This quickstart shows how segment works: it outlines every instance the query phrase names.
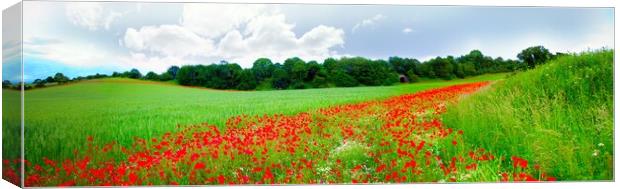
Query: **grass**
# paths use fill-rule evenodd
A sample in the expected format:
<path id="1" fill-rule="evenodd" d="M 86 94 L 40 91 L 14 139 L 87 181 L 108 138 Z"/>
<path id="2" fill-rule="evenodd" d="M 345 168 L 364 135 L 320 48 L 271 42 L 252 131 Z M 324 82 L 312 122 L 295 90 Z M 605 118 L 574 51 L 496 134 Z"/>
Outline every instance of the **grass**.
<path id="1" fill-rule="evenodd" d="M 545 171 L 561 180 L 613 180 L 613 110 L 613 50 L 602 50 L 561 57 L 535 69 L 520 73 L 499 82 L 484 91 L 468 97 L 459 103 L 448 107 L 448 112 L 442 116 L 445 126 L 465 131 L 464 139 L 468 144 L 484 148 L 506 156 L 517 155 L 541 166 Z"/>
<path id="2" fill-rule="evenodd" d="M 74 150 L 82 149 L 87 136 L 93 136 L 95 145 L 101 146 L 112 141 L 125 146 L 132 144 L 134 137 L 151 138 L 159 136 L 164 133 L 177 130 L 177 124 L 182 126 L 207 122 L 223 127 L 225 122 L 229 117 L 242 114 L 251 115 L 276 114 L 290 114 L 328 106 L 385 98 L 392 96 L 461 83 L 479 81 L 504 79 L 505 74 L 491 74 L 466 79 L 447 81 L 434 80 L 411 84 L 402 84 L 393 86 L 377 87 L 334 88 L 318 89 L 273 91 L 222 91 L 178 86 L 171 83 L 165 83 L 116 78 L 85 81 L 66 85 L 25 91 L 25 158 L 35 163 L 40 163 L 43 157 L 56 160 L 71 158 Z M 16 151 L 5 145 L 2 150 L 8 152 L 5 157 L 16 157 Z M 15 122 L 18 117 L 6 115 L 2 121 Z M 3 90 L 3 96 L 11 96 L 17 91 Z M 17 137 L 6 132 L 5 141 Z"/>

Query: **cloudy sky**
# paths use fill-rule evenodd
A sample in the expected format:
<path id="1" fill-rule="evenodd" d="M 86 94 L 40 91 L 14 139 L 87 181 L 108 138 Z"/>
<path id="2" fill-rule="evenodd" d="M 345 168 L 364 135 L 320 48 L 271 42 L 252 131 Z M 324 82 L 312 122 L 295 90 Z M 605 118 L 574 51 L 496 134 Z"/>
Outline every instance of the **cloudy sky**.
<path id="1" fill-rule="evenodd" d="M 604 47 L 613 48 L 613 8 L 495 7 L 439 6 L 351 5 L 257 5 L 190 3 L 82 2 L 28 2 L 24 3 L 24 41 L 25 81 L 31 80 L 62 72 L 71 77 L 97 73 L 108 73 L 136 68 L 145 73 L 149 71 L 162 72 L 171 65 L 208 64 L 224 60 L 237 63 L 244 67 L 250 67 L 255 59 L 266 56 L 276 62 L 281 62 L 286 58 L 296 56 L 306 60 L 316 60 L 320 62 L 327 57 L 360 56 L 385 59 L 390 56 L 412 57 L 423 60 L 438 56 L 461 55 L 477 48 L 487 55 L 514 59 L 519 51 L 529 46 L 543 45 L 554 52 L 576 52 Z"/>

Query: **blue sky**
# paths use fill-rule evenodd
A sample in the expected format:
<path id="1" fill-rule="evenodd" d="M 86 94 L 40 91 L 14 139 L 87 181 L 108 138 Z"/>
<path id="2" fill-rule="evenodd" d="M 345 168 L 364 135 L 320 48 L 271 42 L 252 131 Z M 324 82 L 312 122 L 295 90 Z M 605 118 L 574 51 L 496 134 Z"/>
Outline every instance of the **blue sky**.
<path id="1" fill-rule="evenodd" d="M 278 63 L 289 57 L 297 56 L 307 60 L 322 60 L 327 57 L 360 56 L 385 59 L 390 56 L 410 57 L 425 60 L 436 56 L 461 55 L 478 48 L 486 55 L 514 59 L 519 51 L 530 46 L 543 45 L 554 52 L 576 52 L 604 47 L 613 48 L 613 8 L 501 7 L 441 6 L 353 5 L 255 5 L 196 3 L 184 4 L 180 3 L 92 2 L 75 3 L 26 1 L 24 5 L 24 43 L 25 81 L 31 80 L 62 72 L 71 77 L 99 73 L 108 73 L 136 68 L 145 73 L 149 71 L 162 72 L 171 65 L 208 64 L 225 60 L 249 67 L 255 59 L 265 56 Z"/>

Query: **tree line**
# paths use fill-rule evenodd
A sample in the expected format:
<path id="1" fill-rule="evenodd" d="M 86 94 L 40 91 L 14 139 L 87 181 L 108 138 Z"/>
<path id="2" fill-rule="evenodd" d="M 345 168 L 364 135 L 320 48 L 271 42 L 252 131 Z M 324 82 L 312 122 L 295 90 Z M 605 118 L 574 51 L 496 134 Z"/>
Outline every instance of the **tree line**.
<path id="1" fill-rule="evenodd" d="M 52 83 L 57 84 L 62 84 L 74 81 L 112 77 L 119 77 L 158 81 L 167 81 L 176 80 L 180 85 L 204 87 L 218 89 L 253 90 L 258 89 L 296 89 L 338 87 L 373 86 L 384 86 L 402 82 L 417 82 L 422 78 L 432 79 L 437 78 L 448 80 L 490 73 L 511 72 L 533 68 L 563 53 L 552 54 L 542 46 L 535 46 L 522 50 L 517 56 L 518 60 L 504 59 L 500 57 L 495 58 L 484 55 L 480 50 L 473 50 L 467 54 L 457 57 L 450 56 L 433 58 L 423 62 L 412 58 L 390 57 L 386 60 L 378 59 L 374 60 L 362 57 L 327 58 L 321 63 L 313 60 L 305 61 L 297 57 L 290 58 L 281 63 L 275 63 L 267 58 L 260 58 L 254 61 L 252 68 L 243 68 L 237 64 L 223 61 L 218 64 L 198 65 L 172 66 L 162 73 L 149 72 L 144 75 L 137 69 L 133 69 L 123 72 L 114 72 L 110 75 L 98 74 L 69 79 L 61 73 L 42 79 L 37 79 L 30 85 L 26 85 L 25 88 L 44 87 Z M 16 87 L 6 80 L 3 83 L 3 88 Z"/>

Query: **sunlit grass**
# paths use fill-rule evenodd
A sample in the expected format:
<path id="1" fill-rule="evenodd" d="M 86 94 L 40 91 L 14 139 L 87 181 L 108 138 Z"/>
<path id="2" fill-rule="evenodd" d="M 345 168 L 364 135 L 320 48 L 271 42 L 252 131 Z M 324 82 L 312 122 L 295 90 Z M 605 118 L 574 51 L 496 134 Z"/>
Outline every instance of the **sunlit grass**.
<path id="1" fill-rule="evenodd" d="M 530 71 L 521 73 L 497 83 L 485 91 L 472 95 L 456 105 L 449 107 L 443 118 L 447 127 L 464 130 L 465 141 L 472 145 L 485 148 L 504 155 L 519 155 L 541 166 L 547 172 L 563 180 L 609 180 L 613 179 L 613 70 L 613 50 L 603 50 L 562 57 Z"/>

